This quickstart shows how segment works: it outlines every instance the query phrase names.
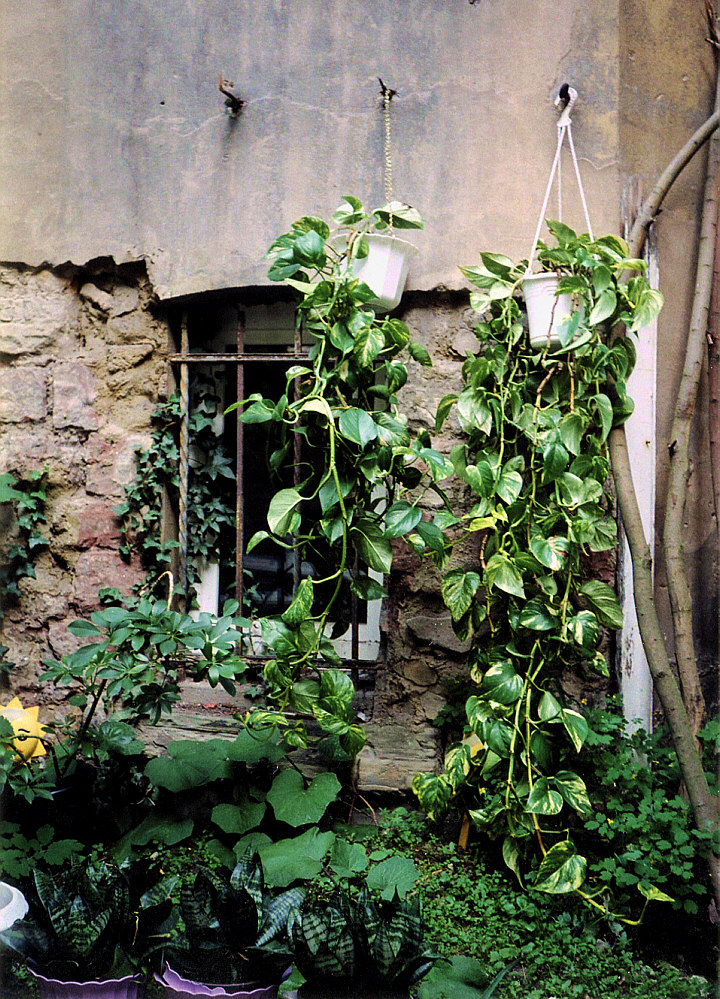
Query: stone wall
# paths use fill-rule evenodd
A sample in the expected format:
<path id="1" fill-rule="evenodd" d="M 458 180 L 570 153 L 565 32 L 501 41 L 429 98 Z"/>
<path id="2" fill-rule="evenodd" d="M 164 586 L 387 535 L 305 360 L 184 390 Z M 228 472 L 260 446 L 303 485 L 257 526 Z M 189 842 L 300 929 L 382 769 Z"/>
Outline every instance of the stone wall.
<path id="1" fill-rule="evenodd" d="M 67 630 L 67 623 L 96 609 L 99 588 L 112 585 L 127 593 L 140 577 L 138 567 L 124 563 L 118 555 L 119 532 L 113 509 L 133 475 L 135 450 L 148 440 L 151 412 L 166 390 L 166 325 L 154 315 L 151 290 L 141 267 L 119 267 L 98 265 L 86 268 L 34 269 L 4 266 L 0 274 L 0 470 L 22 475 L 32 470 L 48 470 L 47 536 L 49 545 L 36 562 L 36 578 L 21 581 L 22 600 L 8 607 L 0 636 L 16 666 L 12 676 L 13 689 L 22 693 L 38 672 L 44 658 L 60 656 L 74 647 L 75 639 Z M 6 523 L 5 542 L 12 540 L 12 528 Z"/>

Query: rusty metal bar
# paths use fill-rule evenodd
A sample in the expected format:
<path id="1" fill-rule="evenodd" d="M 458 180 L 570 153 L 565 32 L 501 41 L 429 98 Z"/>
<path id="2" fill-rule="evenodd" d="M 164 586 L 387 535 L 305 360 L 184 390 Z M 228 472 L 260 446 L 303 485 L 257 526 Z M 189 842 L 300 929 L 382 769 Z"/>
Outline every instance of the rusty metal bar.
<path id="1" fill-rule="evenodd" d="M 180 366 L 180 383 L 181 417 L 179 440 L 179 495 L 178 506 L 179 578 L 180 586 L 185 594 L 183 604 L 187 609 L 187 595 L 188 519 L 189 457 L 189 414 L 190 402 L 188 365 L 184 362 Z M 188 317 L 186 312 L 182 316 L 181 335 L 181 350 L 184 355 L 189 352 L 188 329 Z"/>
<path id="2" fill-rule="evenodd" d="M 270 362 L 290 364 L 309 361 L 307 353 L 277 354 L 245 353 L 240 351 L 236 353 L 220 353 L 202 354 L 198 353 L 186 354 L 171 354 L 168 359 L 172 363 L 189 364 L 202 363 L 228 363 L 232 364 L 261 363 Z"/>
<path id="3" fill-rule="evenodd" d="M 243 587 L 243 555 L 244 533 L 243 509 L 244 479 L 244 423 L 238 419 L 236 423 L 236 541 L 235 566 L 235 596 L 239 606 L 239 611 L 242 615 Z M 245 314 L 239 309 L 237 327 L 237 353 L 235 360 L 239 362 L 236 368 L 236 390 L 238 403 L 244 398 L 245 392 L 244 352 L 245 322 Z"/>

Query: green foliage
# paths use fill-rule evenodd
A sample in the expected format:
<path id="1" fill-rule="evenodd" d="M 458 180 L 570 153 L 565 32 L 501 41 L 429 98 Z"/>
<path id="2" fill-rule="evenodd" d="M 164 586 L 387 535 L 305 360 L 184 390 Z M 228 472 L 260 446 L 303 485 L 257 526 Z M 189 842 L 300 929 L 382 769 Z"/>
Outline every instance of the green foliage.
<path id="1" fill-rule="evenodd" d="M 203 982 L 278 981 L 291 960 L 286 937 L 286 928 L 291 910 L 302 903 L 304 892 L 296 887 L 274 897 L 266 891 L 262 865 L 249 854 L 239 861 L 231 873 L 224 870 L 199 867 L 193 880 L 183 883 L 180 894 L 180 911 L 183 929 L 167 947 L 166 958 L 171 967 L 185 976 Z"/>
<path id="2" fill-rule="evenodd" d="M 570 842 L 571 830 L 591 812 L 586 786 L 576 767 L 589 733 L 587 720 L 564 700 L 557 678 L 563 671 L 608 673 L 599 645 L 602 628 L 618 628 L 623 620 L 615 592 L 603 581 L 587 578 L 587 556 L 615 547 L 616 527 L 605 485 L 608 473 L 607 434 L 630 410 L 624 385 L 634 363 L 634 349 L 627 338 L 613 342 L 608 327 L 619 320 L 634 328 L 662 301 L 647 286 L 642 262 L 627 260 L 627 247 L 613 236 L 592 242 L 558 223 L 548 223 L 560 246 L 554 251 L 541 244 L 539 258 L 545 268 L 562 267 L 567 273 L 560 290 L 574 293 L 582 304 L 567 322 L 560 348 L 536 350 L 527 344 L 520 304 L 514 297 L 527 265 L 483 252 L 480 266 L 462 271 L 478 289 L 470 298 L 480 317 L 478 354 L 466 359 L 460 393 L 448 395 L 438 405 L 436 431 L 454 411 L 466 439 L 450 455 L 455 473 L 466 485 L 466 507 L 444 531 L 444 543 L 436 547 L 419 533 L 409 537 L 415 551 L 434 560 L 442 572 L 442 594 L 460 638 L 478 636 L 467 661 L 471 688 L 465 704 L 465 740 L 449 746 L 443 774 L 417 774 L 413 786 L 423 808 L 436 819 L 452 806 L 467 810 L 476 828 L 493 838 L 502 838 L 505 863 L 522 879 L 542 845 L 542 865 L 533 874 L 535 887 L 549 893 L 576 891 L 584 882 L 587 863 Z M 447 568 L 447 550 L 474 537 L 477 553 L 473 561 Z M 618 284 L 626 268 L 636 273 L 626 285 Z"/>
<path id="3" fill-rule="evenodd" d="M 694 827 L 691 809 L 679 792 L 682 782 L 675 752 L 668 744 L 667 734 L 663 729 L 649 736 L 643 729 L 628 735 L 624 720 L 612 708 L 589 712 L 588 752 L 578 767 L 584 776 L 592 806 L 574 835 L 588 857 L 588 887 L 617 909 L 632 910 L 637 904 L 637 889 L 646 892 L 653 887 L 672 897 L 672 908 L 693 914 L 709 903 L 705 861 L 710 847 L 711 831 L 701 833 Z"/>
<path id="4" fill-rule="evenodd" d="M 28 916 L 0 934 L 1 944 L 30 960 L 43 974 L 66 980 L 83 980 L 128 973 L 144 967 L 160 943 L 170 914 L 169 897 L 175 883 L 171 880 L 158 881 L 148 888 L 150 873 L 146 868 L 133 876 L 104 864 L 79 864 L 63 872 L 51 874 L 39 868 L 34 871 L 35 894 L 29 899 L 31 908 Z"/>
<path id="5" fill-rule="evenodd" d="M 191 410 L 188 422 L 188 438 L 192 453 L 188 481 L 188 547 L 187 572 L 191 599 L 198 576 L 198 566 L 201 561 L 218 558 L 218 553 L 235 552 L 235 474 L 221 437 L 215 431 L 215 423 L 220 412 L 220 399 L 213 380 L 201 374 L 195 377 L 191 392 Z M 147 576 L 141 587 L 151 589 L 170 565 L 177 541 L 161 541 L 161 523 L 164 494 L 173 504 L 177 504 L 179 485 L 179 440 L 182 411 L 181 399 L 176 394 L 156 408 L 152 416 L 153 430 L 150 447 L 136 451 L 136 477 L 126 489 L 124 501 L 114 510 L 122 525 L 123 543 L 120 548 L 121 555 L 128 560 L 134 555 L 138 556 Z"/>
<path id="6" fill-rule="evenodd" d="M 25 835 L 20 824 L 16 822 L 3 821 L 0 825 L 0 869 L 5 877 L 15 880 L 27 880 L 40 864 L 54 867 L 63 865 L 78 855 L 84 845 L 76 839 L 57 839 L 52 824 L 45 824 L 39 827 L 30 835 Z"/>
<path id="7" fill-rule="evenodd" d="M 39 554 L 48 547 L 48 541 L 40 529 L 46 520 L 45 510 L 47 499 L 47 471 L 34 470 L 19 478 L 9 473 L 0 474 L 0 504 L 14 504 L 15 520 L 12 542 L 3 553 L 3 563 L 0 567 L 0 623 L 4 615 L 4 609 L 10 600 L 17 600 L 20 596 L 19 582 L 24 578 L 35 578 L 35 562 Z M 4 646 L 0 646 L 0 674 L 9 672 L 14 664 L 4 657 L 8 649 Z"/>
<path id="8" fill-rule="evenodd" d="M 412 440 L 405 417 L 397 409 L 397 394 L 407 379 L 405 354 L 422 364 L 430 363 L 425 347 L 412 343 L 409 328 L 397 318 L 376 316 L 370 304 L 374 294 L 353 275 L 353 264 L 369 252 L 363 233 L 388 226 L 390 213 L 395 227 L 418 227 L 422 224 L 413 208 L 395 203 L 367 214 L 356 198 L 347 197 L 333 217 L 336 229 L 314 216 L 301 218 L 269 248 L 270 279 L 285 282 L 299 294 L 298 311 L 304 334 L 312 340 L 307 363 L 288 369 L 285 391 L 278 400 L 254 394 L 236 404 L 241 422 L 266 424 L 269 442 L 269 466 L 279 487 L 270 502 L 265 529 L 250 539 L 247 551 L 268 540 L 297 553 L 301 564 L 312 567 L 301 581 L 291 605 L 280 618 L 262 618 L 262 639 L 273 655 L 264 672 L 272 711 L 254 711 L 246 721 L 250 725 L 283 727 L 285 740 L 301 748 L 309 742 L 306 716 L 320 727 L 323 751 L 334 759 L 349 759 L 361 749 L 365 738 L 354 717 L 352 681 L 338 669 L 339 661 L 329 638 L 345 633 L 350 621 L 351 593 L 363 601 L 385 592 L 368 575 L 367 568 L 387 574 L 392 562 L 392 541 L 418 525 L 421 494 L 451 473 L 450 464 L 423 442 Z M 301 482 L 289 486 L 287 474 L 299 445 L 301 453 Z M 420 481 L 424 467 L 430 470 L 428 484 L 410 500 L 404 498 Z M 288 712 L 300 717 L 291 722 Z"/>

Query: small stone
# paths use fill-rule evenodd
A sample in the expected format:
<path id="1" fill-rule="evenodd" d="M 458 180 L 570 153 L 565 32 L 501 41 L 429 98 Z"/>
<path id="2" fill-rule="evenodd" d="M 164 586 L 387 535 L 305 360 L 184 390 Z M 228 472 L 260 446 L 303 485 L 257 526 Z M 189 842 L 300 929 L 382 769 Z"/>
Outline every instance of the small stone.
<path id="1" fill-rule="evenodd" d="M 17 423 L 29 421 L 39 421 L 45 418 L 47 412 L 46 395 L 46 378 L 42 369 L 31 367 L 23 368 L 16 367 L 0 369 L 0 422 Z"/>
<path id="2" fill-rule="evenodd" d="M 99 426 L 99 418 L 93 407 L 97 396 L 94 372 L 85 366 L 77 363 L 60 363 L 55 366 L 53 381 L 53 424 L 55 428 L 73 427 L 88 430 L 96 430 Z"/>
<path id="3" fill-rule="evenodd" d="M 80 297 L 88 301 L 97 308 L 106 313 L 110 313 L 113 306 L 113 296 L 106 292 L 98 288 L 93 283 L 86 283 L 79 290 Z"/>
<path id="4" fill-rule="evenodd" d="M 418 641 L 456 653 L 467 653 L 472 646 L 472 639 L 462 640 L 456 635 L 452 627 L 450 615 L 439 614 L 441 615 L 416 615 L 407 620 L 407 628 Z"/>

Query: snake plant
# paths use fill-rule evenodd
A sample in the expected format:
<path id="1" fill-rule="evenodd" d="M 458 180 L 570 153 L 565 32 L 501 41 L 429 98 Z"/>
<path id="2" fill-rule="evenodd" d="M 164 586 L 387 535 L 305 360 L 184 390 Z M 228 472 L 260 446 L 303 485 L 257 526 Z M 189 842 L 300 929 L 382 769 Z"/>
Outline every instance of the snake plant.
<path id="1" fill-rule="evenodd" d="M 376 903 L 364 887 L 355 900 L 344 893 L 337 893 L 326 906 L 293 910 L 287 927 L 298 968 L 308 982 L 331 980 L 360 988 L 406 988 L 420 979 L 429 971 L 436 958 L 423 947 L 423 924 L 420 902 L 393 901 Z"/>
<path id="2" fill-rule="evenodd" d="M 304 891 L 295 887 L 275 897 L 265 890 L 263 871 L 259 859 L 248 855 L 238 863 L 232 872 L 198 867 L 193 881 L 183 885 L 180 894 L 180 913 L 184 926 L 184 934 L 170 943 L 166 949 L 166 960 L 173 969 L 186 977 L 205 982 L 278 981 L 291 962 L 291 955 L 283 936 L 291 909 L 303 903 Z"/>

